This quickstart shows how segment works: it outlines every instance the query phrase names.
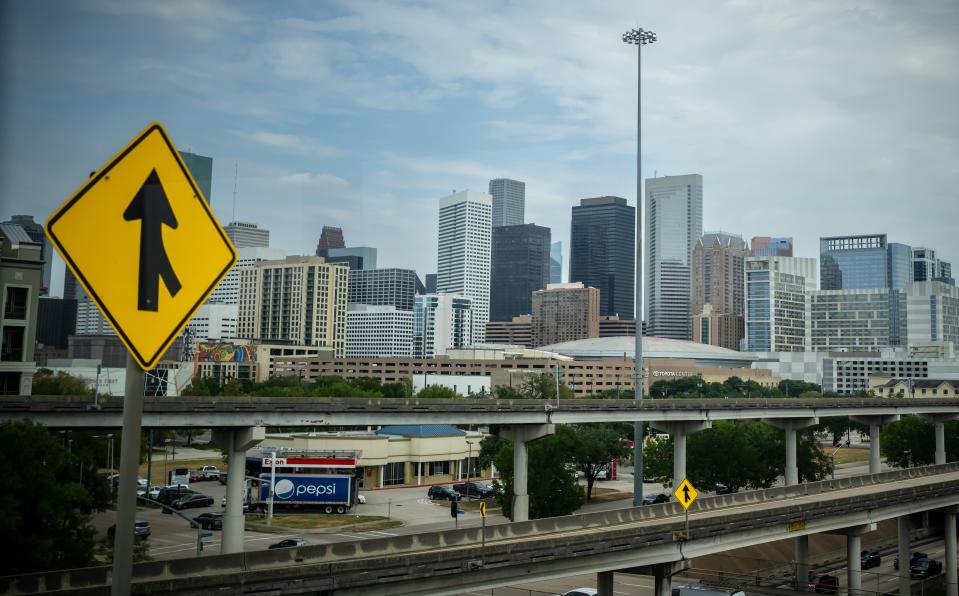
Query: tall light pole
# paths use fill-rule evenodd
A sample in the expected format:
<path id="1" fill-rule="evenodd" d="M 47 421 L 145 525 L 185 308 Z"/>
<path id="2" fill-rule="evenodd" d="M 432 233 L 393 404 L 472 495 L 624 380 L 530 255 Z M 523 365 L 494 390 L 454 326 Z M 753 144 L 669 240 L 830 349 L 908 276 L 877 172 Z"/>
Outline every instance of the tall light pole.
<path id="1" fill-rule="evenodd" d="M 623 34 L 622 38 L 623 42 L 637 46 L 637 140 L 636 219 L 635 286 L 635 364 L 634 399 L 643 400 L 642 329 L 642 229 L 642 203 L 643 199 L 641 165 L 641 46 L 656 42 L 656 34 L 642 29 L 633 29 Z M 634 506 L 641 506 L 643 497 L 643 421 L 635 421 L 634 426 Z"/>

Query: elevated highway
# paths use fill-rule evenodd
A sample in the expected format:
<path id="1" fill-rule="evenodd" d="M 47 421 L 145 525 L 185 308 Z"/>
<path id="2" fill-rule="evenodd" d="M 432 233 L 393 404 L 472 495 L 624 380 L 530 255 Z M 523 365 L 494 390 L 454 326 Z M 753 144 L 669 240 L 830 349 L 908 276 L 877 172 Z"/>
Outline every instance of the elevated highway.
<path id="1" fill-rule="evenodd" d="M 959 464 L 950 464 L 699 499 L 690 510 L 687 527 L 680 504 L 673 503 L 585 515 L 543 519 L 486 528 L 484 549 L 482 530 L 478 528 L 327 545 L 138 564 L 134 569 L 133 593 L 224 594 L 280 593 L 289 594 L 446 594 L 590 572 L 630 572 L 657 575 L 657 594 L 668 594 L 670 570 L 679 569 L 689 558 L 820 532 L 850 532 L 850 537 L 880 521 L 936 509 L 948 511 L 952 517 L 951 550 L 944 565 L 955 570 L 955 510 L 959 502 Z M 110 581 L 110 567 L 0 578 L 0 589 L 6 594 L 27 594 L 57 590 L 79 594 L 102 593 Z M 858 541 L 850 543 L 850 573 L 859 578 Z M 908 552 L 909 543 L 900 536 L 899 552 Z M 908 585 L 908 566 L 901 566 Z M 948 522 L 946 534 L 948 554 L 950 535 Z"/>
<path id="2" fill-rule="evenodd" d="M 956 415 L 959 411 L 959 400 L 920 398 L 880 399 L 832 398 L 731 399 L 562 400 L 559 404 L 542 400 L 345 398 L 295 397 L 243 397 L 145 397 L 142 424 L 144 428 L 211 428 L 347 426 L 426 424 L 461 424 L 502 425 L 648 421 L 654 423 L 757 419 L 802 420 L 824 417 L 897 417 L 907 414 L 934 415 Z M 101 398 L 97 408 L 93 408 L 92 396 L 8 396 L 0 398 L 0 420 L 31 418 L 51 428 L 118 428 L 122 426 L 122 398 Z"/>

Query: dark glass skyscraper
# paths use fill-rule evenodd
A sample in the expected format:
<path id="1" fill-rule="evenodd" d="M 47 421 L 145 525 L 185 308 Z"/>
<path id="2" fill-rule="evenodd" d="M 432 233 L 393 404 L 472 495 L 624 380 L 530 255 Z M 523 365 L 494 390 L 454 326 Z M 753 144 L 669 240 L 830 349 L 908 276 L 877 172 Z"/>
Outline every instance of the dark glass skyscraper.
<path id="1" fill-rule="evenodd" d="M 612 196 L 582 199 L 579 206 L 572 207 L 570 262 L 569 282 L 582 282 L 588 287 L 597 287 L 600 291 L 600 316 L 606 316 L 617 314 L 624 319 L 632 319 L 634 315 L 635 225 L 635 208 L 628 205 L 624 198 Z"/>
<path id="2" fill-rule="evenodd" d="M 213 158 L 204 156 L 185 151 L 179 151 L 180 154 L 190 172 L 204 196 L 208 205 L 212 204 L 212 178 Z"/>
<path id="3" fill-rule="evenodd" d="M 549 228 L 531 224 L 492 227 L 491 247 L 490 321 L 510 321 L 515 316 L 531 313 L 533 291 L 545 289 L 549 279 L 550 247 L 551 232 Z"/>
<path id="4" fill-rule="evenodd" d="M 906 245 L 895 243 L 888 243 L 886 234 L 820 238 L 820 259 L 821 279 L 820 286 L 823 290 L 887 288 L 903 291 L 913 278 L 912 257 L 912 248 Z"/>

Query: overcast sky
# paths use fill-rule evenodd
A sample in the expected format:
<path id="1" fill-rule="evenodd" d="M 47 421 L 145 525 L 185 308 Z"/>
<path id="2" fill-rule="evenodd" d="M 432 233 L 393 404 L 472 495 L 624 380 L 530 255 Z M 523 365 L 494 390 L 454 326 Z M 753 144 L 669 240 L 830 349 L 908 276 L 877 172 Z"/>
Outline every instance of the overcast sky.
<path id="1" fill-rule="evenodd" d="M 178 146 L 214 158 L 212 205 L 223 225 L 234 217 L 270 228 L 272 246 L 311 255 L 323 224 L 342 226 L 348 244 L 377 246 L 380 266 L 413 267 L 421 274 L 435 270 L 438 199 L 456 189 L 486 190 L 490 177 L 513 177 L 527 182 L 526 220 L 549 227 L 568 255 L 570 209 L 580 198 L 614 193 L 635 203 L 636 50 L 620 41 L 623 31 L 639 26 L 656 31 L 660 40 L 643 52 L 643 165 L 645 175 L 703 174 L 705 228 L 741 234 L 794 236 L 798 255 L 816 257 L 819 236 L 887 232 L 891 241 L 932 247 L 959 267 L 959 5 L 954 1 L 750 0 L 557 2 L 274 2 L 86 0 L 82 2 L 8 0 L 0 6 L 0 218 L 23 212 L 42 220 L 150 121 L 161 120 Z M 53 294 L 61 292 L 63 265 L 54 268 Z"/>

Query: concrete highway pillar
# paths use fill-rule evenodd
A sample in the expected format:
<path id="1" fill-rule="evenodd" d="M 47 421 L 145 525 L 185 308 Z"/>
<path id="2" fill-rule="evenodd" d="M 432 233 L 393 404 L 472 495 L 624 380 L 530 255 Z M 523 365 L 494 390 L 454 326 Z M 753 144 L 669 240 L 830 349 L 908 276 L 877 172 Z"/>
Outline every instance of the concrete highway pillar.
<path id="1" fill-rule="evenodd" d="M 654 587 L 654 596 L 671 596 L 671 575 L 667 573 L 662 572 L 656 574 L 654 577 L 655 582 Z"/>
<path id="2" fill-rule="evenodd" d="M 614 596 L 614 573 L 611 571 L 605 571 L 597 573 L 597 588 L 598 596 Z"/>
<path id="3" fill-rule="evenodd" d="M 686 476 L 686 440 L 688 435 L 711 428 L 711 421 L 675 421 L 671 422 L 657 422 L 654 428 L 669 434 L 673 442 L 673 489 L 676 489 Z"/>
<path id="4" fill-rule="evenodd" d="M 897 517 L 898 549 L 898 553 L 899 567 L 898 571 L 899 583 L 899 596 L 910 596 L 911 581 L 910 574 L 910 524 L 908 516 L 903 516 Z"/>
<path id="5" fill-rule="evenodd" d="M 870 430 L 870 447 L 869 474 L 875 474 L 880 473 L 881 469 L 880 451 L 881 429 L 881 425 L 894 422 L 899 420 L 899 415 L 886 415 L 882 416 L 854 416 L 849 419 L 869 426 Z"/>
<path id="6" fill-rule="evenodd" d="M 794 543 L 795 551 L 796 590 L 802 592 L 807 591 L 807 587 L 809 570 L 808 536 L 804 535 L 796 538 Z"/>
<path id="7" fill-rule="evenodd" d="M 861 559 L 861 538 L 858 534 L 850 533 L 847 537 L 847 589 L 850 596 L 857 596 L 861 590 L 862 586 Z"/>
<path id="8" fill-rule="evenodd" d="M 944 565 L 946 572 L 946 596 L 959 596 L 959 577 L 957 577 L 957 565 L 959 565 L 959 561 L 957 561 L 957 531 L 956 516 L 957 510 L 955 508 L 944 511 L 944 518 L 945 558 Z"/>
<path id="9" fill-rule="evenodd" d="M 214 431 L 214 441 L 228 452 L 228 461 L 226 497 L 227 501 L 223 521 L 221 541 L 221 554 L 244 552 L 243 544 L 245 525 L 245 519 L 243 514 L 245 479 L 245 463 L 247 451 L 265 439 L 265 427 L 250 427 L 237 429 L 218 430 Z"/>
<path id="10" fill-rule="evenodd" d="M 514 449 L 513 468 L 513 487 L 512 522 L 529 521 L 528 466 L 528 454 L 527 443 L 555 433 L 555 424 L 520 424 L 518 425 L 503 425 L 490 429 L 493 433 L 513 442 Z"/>
<path id="11" fill-rule="evenodd" d="M 797 459 L 797 430 L 818 424 L 818 418 L 812 417 L 807 418 L 795 418 L 769 419 L 765 422 L 777 427 L 785 430 L 785 461 L 784 478 L 786 486 L 790 486 L 799 484 L 799 477 Z"/>
<path id="12" fill-rule="evenodd" d="M 934 421 L 935 431 L 935 464 L 941 465 L 946 463 L 945 436 L 944 431 L 944 422 L 939 420 Z"/>

